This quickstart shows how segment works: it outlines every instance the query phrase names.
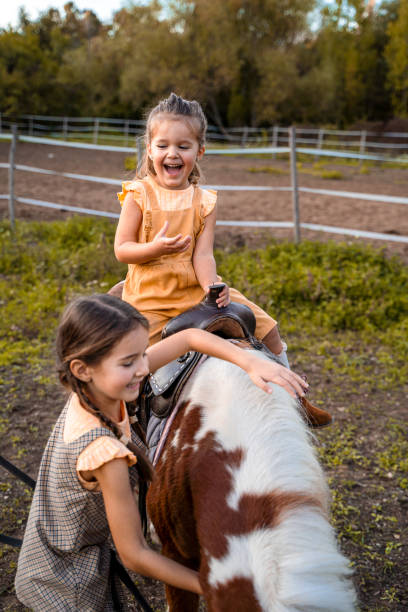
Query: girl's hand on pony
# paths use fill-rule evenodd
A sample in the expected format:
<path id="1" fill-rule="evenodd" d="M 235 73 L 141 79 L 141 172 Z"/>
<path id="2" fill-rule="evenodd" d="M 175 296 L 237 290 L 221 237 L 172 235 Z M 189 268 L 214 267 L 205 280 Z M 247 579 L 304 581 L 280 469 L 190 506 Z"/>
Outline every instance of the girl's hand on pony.
<path id="1" fill-rule="evenodd" d="M 169 224 L 167 220 L 162 227 L 153 240 L 153 244 L 157 247 L 157 252 L 158 256 L 170 254 L 174 253 L 178 253 L 186 251 L 189 247 L 191 243 L 191 236 L 188 235 L 184 237 L 180 233 L 173 237 L 167 237 L 166 234 Z"/>
<path id="2" fill-rule="evenodd" d="M 245 368 L 252 381 L 263 390 L 268 393 L 272 393 L 273 389 L 267 383 L 273 383 L 277 384 L 284 388 L 292 397 L 303 397 L 309 386 L 307 382 L 293 371 L 273 361 L 260 358 L 252 353 L 248 355 L 249 362 L 248 367 Z"/>

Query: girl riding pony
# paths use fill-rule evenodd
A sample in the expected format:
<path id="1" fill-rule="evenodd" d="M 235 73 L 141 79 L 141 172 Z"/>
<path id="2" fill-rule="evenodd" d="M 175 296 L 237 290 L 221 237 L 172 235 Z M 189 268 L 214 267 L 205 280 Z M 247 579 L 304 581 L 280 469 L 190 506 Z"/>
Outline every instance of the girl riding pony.
<path id="1" fill-rule="evenodd" d="M 217 274 L 213 248 L 216 219 L 216 191 L 201 189 L 198 184 L 201 175 L 198 163 L 205 151 L 206 119 L 199 102 L 185 100 L 173 93 L 160 103 L 149 113 L 145 133 L 146 153 L 136 180 L 124 182 L 122 192 L 118 195 L 122 208 L 115 238 L 115 254 L 118 260 L 128 264 L 128 271 L 123 288 L 122 298 L 132 304 L 149 319 L 150 329 L 149 341 L 152 345 L 160 339 L 163 327 L 172 318 L 198 304 L 208 292 L 210 287 L 221 280 Z M 226 307 L 231 300 L 247 305 L 254 313 L 256 320 L 255 337 L 262 341 L 288 368 L 285 346 L 280 337 L 276 321 L 236 290 L 226 285 L 217 300 L 218 308 Z M 332 419 L 327 412 L 314 407 L 304 397 L 303 404 L 310 422 L 314 425 L 327 425 Z"/>

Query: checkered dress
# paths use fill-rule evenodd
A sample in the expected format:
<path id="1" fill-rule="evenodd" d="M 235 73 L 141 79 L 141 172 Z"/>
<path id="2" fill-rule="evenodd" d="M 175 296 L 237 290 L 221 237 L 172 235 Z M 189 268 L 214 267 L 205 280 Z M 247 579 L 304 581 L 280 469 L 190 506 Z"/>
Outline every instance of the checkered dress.
<path id="1" fill-rule="evenodd" d="M 76 464 L 78 456 L 92 441 L 101 436 L 116 437 L 110 430 L 102 426 L 89 431 L 70 443 L 65 443 L 63 437 L 67 405 L 62 412 L 51 435 L 43 455 L 23 542 L 19 557 L 15 585 L 18 599 L 29 608 L 40 612 L 57 611 L 94 612 L 114 610 L 109 579 L 111 540 L 101 491 L 90 491 L 83 488 L 77 479 Z M 137 471 L 133 465 L 129 470 L 131 487 L 137 485 Z M 132 430 L 132 439 L 140 447 L 141 443 Z M 118 584 L 117 593 L 121 592 Z"/>

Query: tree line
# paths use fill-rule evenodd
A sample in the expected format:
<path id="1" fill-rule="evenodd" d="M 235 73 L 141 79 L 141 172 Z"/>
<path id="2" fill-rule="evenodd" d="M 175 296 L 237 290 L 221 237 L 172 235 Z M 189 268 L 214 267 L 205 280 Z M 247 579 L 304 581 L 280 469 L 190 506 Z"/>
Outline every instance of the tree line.
<path id="1" fill-rule="evenodd" d="M 110 24 L 102 24 L 91 10 L 78 10 L 73 2 L 68 2 L 62 11 L 52 8 L 30 21 L 24 9 L 20 9 L 18 26 L 0 30 L 0 111 L 9 117 L 27 114 L 143 118 L 145 110 L 173 91 L 201 102 L 210 122 L 221 128 L 234 125 L 265 126 L 275 124 L 318 124 L 346 127 L 359 120 L 376 121 L 408 116 L 408 2 L 404 0 L 384 0 L 377 4 L 363 0 L 338 0 L 328 3 L 323 0 L 167 0 L 153 0 L 140 4 L 130 4 L 116 12 Z"/>

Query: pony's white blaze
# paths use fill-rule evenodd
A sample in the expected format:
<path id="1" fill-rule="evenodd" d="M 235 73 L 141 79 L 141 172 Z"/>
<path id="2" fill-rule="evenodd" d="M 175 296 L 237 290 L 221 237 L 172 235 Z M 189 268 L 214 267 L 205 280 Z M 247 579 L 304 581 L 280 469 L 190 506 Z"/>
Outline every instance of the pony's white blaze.
<path id="1" fill-rule="evenodd" d="M 209 434 L 214 435 L 216 443 L 227 452 L 242 451 L 242 460 L 238 465 L 227 468 L 232 477 L 232 490 L 225 499 L 230 508 L 237 510 L 243 496 L 288 493 L 308 497 L 313 501 L 296 507 L 282 508 L 276 526 L 255 529 L 247 533 L 227 536 L 228 550 L 222 558 L 207 557 L 209 569 L 208 581 L 211 588 L 228 587 L 228 582 L 238 578 L 245 578 L 251 581 L 260 607 L 266 612 L 352 612 L 355 608 L 355 596 L 353 588 L 347 579 L 350 574 L 347 561 L 338 550 L 334 535 L 324 510 L 328 505 L 329 494 L 323 473 L 311 443 L 311 435 L 297 410 L 295 401 L 280 387 L 273 384 L 273 393 L 269 395 L 257 388 L 239 368 L 223 361 L 208 359 L 201 367 L 198 375 L 189 382 L 184 398 L 191 401 L 185 415 L 197 405 L 201 406 L 201 423 L 194 440 L 196 447 Z"/>

